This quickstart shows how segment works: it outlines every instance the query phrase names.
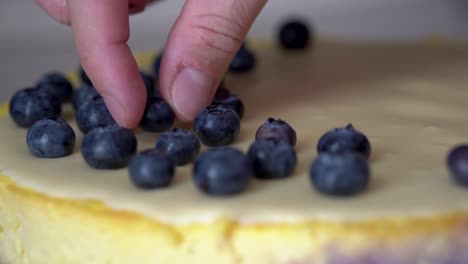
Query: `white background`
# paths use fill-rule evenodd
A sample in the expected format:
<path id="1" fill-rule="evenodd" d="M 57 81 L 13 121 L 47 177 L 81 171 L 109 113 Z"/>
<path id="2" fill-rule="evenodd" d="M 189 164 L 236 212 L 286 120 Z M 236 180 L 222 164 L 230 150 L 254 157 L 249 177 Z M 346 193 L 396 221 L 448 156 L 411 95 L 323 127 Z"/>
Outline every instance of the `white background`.
<path id="1" fill-rule="evenodd" d="M 386 41 L 390 40 L 405 41 L 423 38 L 435 34 L 446 37 L 468 40 L 468 0 L 270 0 L 251 30 L 250 36 L 272 37 L 276 33 L 276 29 L 283 19 L 292 16 L 300 16 L 314 22 L 317 31 L 321 34 L 329 37 L 370 41 Z M 56 23 L 45 15 L 31 0 L 0 0 L 0 101 L 7 100 L 13 91 L 29 85 L 42 73 L 49 70 L 67 71 L 76 69 L 78 63 L 69 29 Z M 166 0 L 151 7 L 142 14 L 132 17 L 131 22 L 131 36 L 130 45 L 134 51 L 155 50 L 162 46 L 183 2 L 179 0 Z"/>

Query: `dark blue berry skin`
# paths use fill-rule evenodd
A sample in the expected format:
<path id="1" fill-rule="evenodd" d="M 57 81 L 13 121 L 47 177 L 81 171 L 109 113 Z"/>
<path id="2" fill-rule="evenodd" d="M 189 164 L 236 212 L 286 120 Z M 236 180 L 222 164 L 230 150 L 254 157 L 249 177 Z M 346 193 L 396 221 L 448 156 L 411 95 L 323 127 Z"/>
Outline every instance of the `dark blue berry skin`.
<path id="1" fill-rule="evenodd" d="M 94 96 L 86 102 L 80 106 L 76 112 L 76 121 L 79 128 L 84 134 L 93 129 L 100 126 L 104 126 L 116 124 L 107 107 L 102 97 L 98 96 Z"/>
<path id="2" fill-rule="evenodd" d="M 295 146 L 297 138 L 295 130 L 286 122 L 280 119 L 275 119 L 270 117 L 259 127 L 257 131 L 255 136 L 256 140 L 264 138 L 273 138 L 278 140 L 283 141 L 293 146 Z"/>
<path id="3" fill-rule="evenodd" d="M 217 97 L 216 94 L 212 102 L 213 105 L 222 105 L 227 106 L 234 110 L 240 118 L 241 120 L 244 114 L 244 105 L 240 98 L 238 96 L 234 95 L 229 95 L 225 98 L 226 94 L 220 94 L 226 92 L 222 90 L 218 92 L 217 93 Z"/>
<path id="4" fill-rule="evenodd" d="M 267 138 L 256 140 L 250 147 L 247 156 L 252 163 L 255 176 L 260 179 L 274 179 L 285 178 L 291 175 L 297 163 L 297 157 L 294 148 L 289 144 L 285 142 L 276 140 L 276 139 Z"/>
<path id="5" fill-rule="evenodd" d="M 447 165 L 455 182 L 462 186 L 468 187 L 468 145 L 460 145 L 453 148 L 450 152 L 447 159 Z"/>
<path id="6" fill-rule="evenodd" d="M 175 116 L 174 112 L 171 107 L 167 102 L 160 98 L 152 97 L 148 98 L 146 107 L 142 118 L 140 122 L 139 127 L 148 132 L 162 132 L 168 129 L 174 124 Z"/>
<path id="7" fill-rule="evenodd" d="M 228 98 L 231 94 L 229 90 L 225 88 L 223 84 L 221 84 L 216 91 L 214 98 L 215 99 L 224 99 Z"/>
<path id="8" fill-rule="evenodd" d="M 194 129 L 197 136 L 206 146 L 219 146 L 231 144 L 238 137 L 240 130 L 240 120 L 238 116 L 230 107 L 219 105 L 212 105 L 207 107 L 198 114 L 194 121 Z"/>
<path id="9" fill-rule="evenodd" d="M 300 21 L 289 21 L 283 25 L 280 29 L 279 35 L 279 39 L 281 46 L 285 49 L 292 49 L 296 50 L 301 49 L 305 49 L 309 45 L 310 37 L 311 39 L 311 34 L 306 24 Z"/>
<path id="10" fill-rule="evenodd" d="M 155 76 L 156 80 L 160 77 L 159 76 L 160 69 L 163 53 L 160 53 L 155 59 L 153 63 L 152 69 L 153 71 L 153 75 Z"/>
<path id="11" fill-rule="evenodd" d="M 338 196 L 348 196 L 355 195 L 362 192 L 367 187 L 370 176 L 370 172 L 367 160 L 360 154 L 352 152 L 346 152 L 344 153 L 323 153 L 319 155 L 312 165 L 310 171 L 310 179 L 314 187 L 318 192 L 329 195 Z"/>
<path id="12" fill-rule="evenodd" d="M 329 152 L 339 153 L 348 152 L 357 152 L 361 154 L 366 158 L 369 158 L 371 151 L 371 146 L 369 141 L 365 135 L 359 131 L 354 128 L 350 123 L 345 127 L 335 128 L 327 132 L 320 138 L 318 142 L 317 149 L 318 153 Z"/>
<path id="13" fill-rule="evenodd" d="M 90 100 L 95 96 L 99 96 L 99 94 L 96 89 L 92 86 L 86 84 L 81 86 L 73 93 L 72 102 L 74 109 L 77 110 L 81 105 Z"/>
<path id="14" fill-rule="evenodd" d="M 157 150 L 151 149 L 142 152 L 136 155 L 131 161 L 129 165 L 129 171 L 130 179 L 136 187 L 147 190 L 166 187 L 170 185 L 174 177 L 175 169 L 175 165 L 171 159 L 165 154 Z"/>
<path id="15" fill-rule="evenodd" d="M 237 73 L 247 72 L 251 70 L 255 67 L 256 61 L 256 59 L 253 53 L 247 48 L 245 44 L 243 44 L 238 51 L 231 62 L 229 69 L 230 72 Z"/>
<path id="16" fill-rule="evenodd" d="M 37 89 L 28 88 L 16 92 L 10 101 L 9 110 L 10 115 L 17 125 L 27 128 L 34 124 L 37 121 L 47 117 L 55 117 L 60 115 L 61 111 L 61 104 L 58 98 L 48 93 L 46 93 Z"/>
<path id="17" fill-rule="evenodd" d="M 73 87 L 69 80 L 61 73 L 56 72 L 52 72 L 44 75 L 40 78 L 36 84 L 36 88 L 42 90 L 55 96 L 62 102 L 68 102 L 72 99 L 73 91 Z"/>
<path id="18" fill-rule="evenodd" d="M 32 155 L 42 158 L 55 158 L 62 157 L 72 154 L 75 144 L 76 137 L 72 128 L 60 117 L 51 117 L 42 119 L 34 123 L 28 131 L 26 139 L 27 145 Z"/>
<path id="19" fill-rule="evenodd" d="M 246 189 L 252 177 L 252 169 L 251 164 L 246 156 L 239 150 L 229 147 L 216 147 L 208 150 L 201 154 L 196 161 L 193 168 L 193 179 L 197 187 L 203 192 L 212 196 L 229 196 L 241 193 Z"/>
<path id="20" fill-rule="evenodd" d="M 136 153 L 137 147 L 137 140 L 132 130 L 120 127 L 116 125 L 109 125 L 95 128 L 87 133 L 84 137 L 81 146 L 81 153 L 84 159 L 89 166 L 98 169 L 116 169 L 125 167 Z"/>
<path id="21" fill-rule="evenodd" d="M 140 71 L 140 73 L 145 85 L 147 93 L 147 98 L 152 97 L 154 97 L 156 94 L 155 86 L 155 82 L 154 78 L 150 75 L 142 71 Z"/>
<path id="22" fill-rule="evenodd" d="M 93 86 L 92 82 L 91 81 L 86 73 L 82 67 L 80 66 L 79 72 L 80 78 L 83 84 L 90 85 L 88 86 Z"/>
<path id="23" fill-rule="evenodd" d="M 200 151 L 201 145 L 198 139 L 192 131 L 186 129 L 180 128 L 172 128 L 161 135 L 158 140 L 155 146 L 156 149 L 167 154 L 174 162 L 175 164 L 179 166 L 187 164 L 191 162 L 196 158 Z"/>

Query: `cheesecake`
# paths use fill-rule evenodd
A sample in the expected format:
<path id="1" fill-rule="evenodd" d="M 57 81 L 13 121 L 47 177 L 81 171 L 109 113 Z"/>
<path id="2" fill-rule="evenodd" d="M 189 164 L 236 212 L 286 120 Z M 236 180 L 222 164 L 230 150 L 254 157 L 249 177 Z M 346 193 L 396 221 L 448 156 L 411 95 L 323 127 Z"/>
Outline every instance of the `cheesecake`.
<path id="1" fill-rule="evenodd" d="M 468 141 L 468 45 L 446 41 L 409 43 L 361 43 L 320 40 L 311 49 L 288 51 L 271 41 L 256 41 L 250 44 L 258 62 L 250 72 L 227 74 L 225 86 L 244 101 L 245 109 L 239 136 L 232 145 L 246 153 L 259 126 L 270 117 L 286 120 L 297 131 L 297 166 L 289 178 L 269 180 L 254 179 L 243 193 L 226 197 L 214 197 L 199 191 L 192 179 L 192 164 L 177 167 L 174 180 L 169 187 L 155 190 L 141 190 L 130 182 L 127 168 L 115 170 L 98 170 L 87 166 L 80 153 L 80 146 L 83 136 L 75 124 L 72 108 L 65 105 L 62 116 L 74 129 L 77 141 L 73 154 L 62 158 L 42 159 L 30 155 L 26 143 L 26 129 L 18 127 L 8 115 L 6 104 L 1 108 L 0 129 L 0 264 L 69 264 L 80 263 L 99 264 L 148 263 L 343 264 L 359 263 L 386 264 L 468 264 L 468 188 L 459 185 L 452 178 L 446 164 L 447 155 L 452 147 Z M 367 188 L 359 194 L 347 197 L 325 195 L 314 189 L 309 176 L 310 167 L 317 154 L 317 143 L 320 137 L 332 128 L 345 126 L 349 123 L 366 134 L 373 148 L 369 158 L 370 178 Z M 136 130 L 139 151 L 154 147 L 160 134 Z M 140 68 L 149 70 L 155 54 L 151 52 L 136 55 Z M 70 78 L 77 82 L 77 75 L 71 73 Z"/>

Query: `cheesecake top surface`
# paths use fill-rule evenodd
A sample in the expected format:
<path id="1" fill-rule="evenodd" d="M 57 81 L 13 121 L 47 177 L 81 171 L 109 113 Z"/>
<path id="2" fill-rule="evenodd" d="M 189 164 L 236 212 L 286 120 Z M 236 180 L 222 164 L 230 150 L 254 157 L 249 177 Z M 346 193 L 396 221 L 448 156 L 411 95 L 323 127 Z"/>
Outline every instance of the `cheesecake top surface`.
<path id="1" fill-rule="evenodd" d="M 26 130 L 16 126 L 7 114 L 0 121 L 0 166 L 2 173 L 19 185 L 53 196 L 68 199 L 86 199 L 102 201 L 112 208 L 133 211 L 164 222 L 178 223 L 209 222 L 223 216 L 250 223 L 281 222 L 299 222 L 311 220 L 356 221 L 367 219 L 411 217 L 427 217 L 447 213 L 468 212 L 468 189 L 456 185 L 452 180 L 446 167 L 446 158 L 449 150 L 454 146 L 468 141 L 468 47 L 462 45 L 384 44 L 341 43 L 325 41 L 306 51 L 286 52 L 270 42 L 257 42 L 251 46 L 257 57 L 257 66 L 251 73 L 227 75 L 226 87 L 244 100 L 246 111 L 241 123 L 241 133 L 234 146 L 246 151 L 254 139 L 256 129 L 269 117 L 280 118 L 288 122 L 297 132 L 298 165 L 291 177 L 281 180 L 253 180 L 245 192 L 232 197 L 210 197 L 200 192 L 192 181 L 192 164 L 177 168 L 175 180 L 169 188 L 147 191 L 134 187 L 129 179 L 127 169 L 111 170 L 98 170 L 90 168 L 84 161 L 79 150 L 83 136 L 75 124 L 71 107 L 65 107 L 62 115 L 73 127 L 78 138 L 73 155 L 56 159 L 42 159 L 34 157 L 29 153 L 26 143 Z M 332 128 L 346 126 L 349 122 L 369 138 L 372 148 L 370 160 L 371 178 L 368 188 L 359 195 L 343 198 L 326 196 L 315 191 L 310 182 L 308 174 L 311 163 L 316 156 L 316 144 L 321 135 Z M 143 132 L 137 129 L 138 150 L 153 148 L 159 134 Z M 142 54 L 138 59 L 142 68 L 149 68 L 153 54 Z"/>

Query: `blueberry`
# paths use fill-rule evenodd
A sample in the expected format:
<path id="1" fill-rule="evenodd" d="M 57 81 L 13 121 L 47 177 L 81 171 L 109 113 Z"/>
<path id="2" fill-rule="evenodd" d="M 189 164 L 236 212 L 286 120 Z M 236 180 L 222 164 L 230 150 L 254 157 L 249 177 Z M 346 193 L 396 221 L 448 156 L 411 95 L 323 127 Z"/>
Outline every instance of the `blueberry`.
<path id="1" fill-rule="evenodd" d="M 242 45 L 238 51 L 235 55 L 229 67 L 229 71 L 236 73 L 246 72 L 251 70 L 252 69 L 253 69 L 256 63 L 256 59 L 253 53 L 247 48 L 245 44 L 242 44 Z"/>
<path id="2" fill-rule="evenodd" d="M 140 73 L 145 85 L 147 93 L 147 98 L 156 96 L 155 82 L 155 79 L 150 75 L 142 71 L 140 71 Z M 157 96 L 160 97 L 159 94 Z"/>
<path id="3" fill-rule="evenodd" d="M 212 104 L 217 105 L 223 105 L 229 107 L 234 110 L 239 117 L 241 119 L 242 119 L 244 112 L 244 105 L 240 98 L 238 96 L 234 95 L 228 95 L 226 98 L 226 91 L 228 91 L 224 89 L 225 91 L 221 90 L 221 91 L 218 90 L 217 94 L 214 98 L 212 102 Z"/>
<path id="4" fill-rule="evenodd" d="M 135 154 L 137 149 L 137 140 L 132 130 L 120 127 L 116 125 L 111 125 L 107 126 L 100 126 L 89 131 L 84 137 L 81 146 L 81 154 L 88 165 L 97 169 L 116 169 L 125 167 Z"/>
<path id="5" fill-rule="evenodd" d="M 44 75 L 40 78 L 36 84 L 37 89 L 40 89 L 55 96 L 62 102 L 67 102 L 71 100 L 73 93 L 73 87 L 69 80 L 61 73 L 57 72 L 51 72 Z"/>
<path id="6" fill-rule="evenodd" d="M 353 152 L 347 152 L 343 153 L 323 153 L 319 155 L 312 165 L 310 171 L 310 179 L 316 190 L 327 195 L 342 196 L 349 196 L 357 194 L 363 191 L 367 186 L 369 181 L 370 173 L 367 160 L 360 154 Z"/>
<path id="7" fill-rule="evenodd" d="M 450 152 L 447 159 L 447 164 L 452 176 L 456 183 L 468 187 L 468 145 L 460 145 L 453 148 Z"/>
<path id="8" fill-rule="evenodd" d="M 80 78 L 83 84 L 90 85 L 88 86 L 93 86 L 93 85 L 87 74 L 81 66 L 80 67 L 79 72 Z"/>
<path id="9" fill-rule="evenodd" d="M 107 107 L 102 97 L 100 96 L 94 96 L 87 101 L 80 105 L 76 113 L 76 121 L 79 128 L 85 134 L 89 131 L 96 127 L 109 125 L 116 124 Z"/>
<path id="10" fill-rule="evenodd" d="M 81 86 L 73 93 L 73 96 L 72 101 L 74 109 L 76 110 L 83 104 L 91 99 L 96 96 L 100 96 L 96 89 L 92 86 L 86 84 Z"/>
<path id="11" fill-rule="evenodd" d="M 318 153 L 327 152 L 341 153 L 346 152 L 357 152 L 361 154 L 366 158 L 369 158 L 371 151 L 371 146 L 366 136 L 362 133 L 354 128 L 351 123 L 345 127 L 335 128 L 328 131 L 320 138 L 318 142 L 317 149 Z"/>
<path id="12" fill-rule="evenodd" d="M 152 70 L 153 70 L 153 74 L 156 78 L 157 80 L 159 77 L 160 67 L 161 65 L 163 53 L 161 52 L 155 59 L 153 63 Z"/>
<path id="13" fill-rule="evenodd" d="M 167 154 L 173 160 L 176 165 L 184 165 L 194 160 L 200 151 L 200 143 L 198 139 L 193 132 L 186 129 L 178 128 L 173 128 L 163 133 L 158 140 L 156 144 L 155 148 Z"/>
<path id="14" fill-rule="evenodd" d="M 160 132 L 164 131 L 168 129 L 173 125 L 175 118 L 175 114 L 170 106 L 167 102 L 160 98 L 151 97 L 148 98 L 146 107 L 142 118 L 139 125 L 143 130 L 150 132 Z"/>
<path id="15" fill-rule="evenodd" d="M 152 149 L 141 152 L 132 159 L 129 165 L 129 172 L 130 178 L 134 185 L 143 189 L 150 189 L 161 188 L 169 186 L 174 177 L 175 170 L 175 166 L 172 160 L 165 154 L 156 150 Z"/>
<path id="16" fill-rule="evenodd" d="M 239 134 L 240 128 L 240 120 L 237 114 L 229 107 L 220 105 L 212 105 L 207 107 L 198 114 L 194 121 L 195 132 L 199 139 L 207 146 L 218 146 L 232 144 Z"/>
<path id="17" fill-rule="evenodd" d="M 229 90 L 227 89 L 222 85 L 220 85 L 216 91 L 214 98 L 220 100 L 220 99 L 224 99 L 228 98 L 231 94 Z"/>
<path id="18" fill-rule="evenodd" d="M 303 49 L 307 47 L 311 38 L 311 34 L 306 24 L 302 22 L 297 20 L 292 20 L 294 21 L 289 21 L 283 24 L 280 29 L 279 34 L 279 40 L 283 48 L 288 49 Z"/>
<path id="19" fill-rule="evenodd" d="M 193 179 L 197 187 L 204 193 L 214 196 L 226 196 L 238 194 L 244 191 L 247 187 L 251 179 L 252 171 L 251 164 L 245 155 L 239 150 L 229 147 L 218 147 L 216 148 L 211 148 L 200 155 L 196 161 L 193 168 Z"/>
<path id="20" fill-rule="evenodd" d="M 270 117 L 259 127 L 257 131 L 255 136 L 256 140 L 263 138 L 272 138 L 283 141 L 295 147 L 296 141 L 296 133 L 294 129 L 286 122 L 280 119 L 275 119 Z"/>
<path id="21" fill-rule="evenodd" d="M 71 154 L 74 148 L 76 136 L 72 128 L 60 117 L 48 117 L 35 122 L 28 131 L 26 139 L 27 145 L 31 153 L 35 156 L 42 158 L 54 158 L 63 157 Z"/>
<path id="22" fill-rule="evenodd" d="M 9 105 L 9 111 L 12 118 L 15 122 L 18 125 L 26 128 L 31 126 L 35 122 L 46 117 L 52 117 L 59 116 L 61 112 L 61 105 L 58 98 L 50 94 L 37 89 L 29 88 L 16 92 L 12 98 Z"/>
<path id="23" fill-rule="evenodd" d="M 286 142 L 270 138 L 256 140 L 250 147 L 248 153 L 249 159 L 252 163 L 254 171 L 256 177 L 262 179 L 272 179 L 285 178 L 290 176 L 296 166 L 297 162 L 296 152 L 292 146 Z"/>

